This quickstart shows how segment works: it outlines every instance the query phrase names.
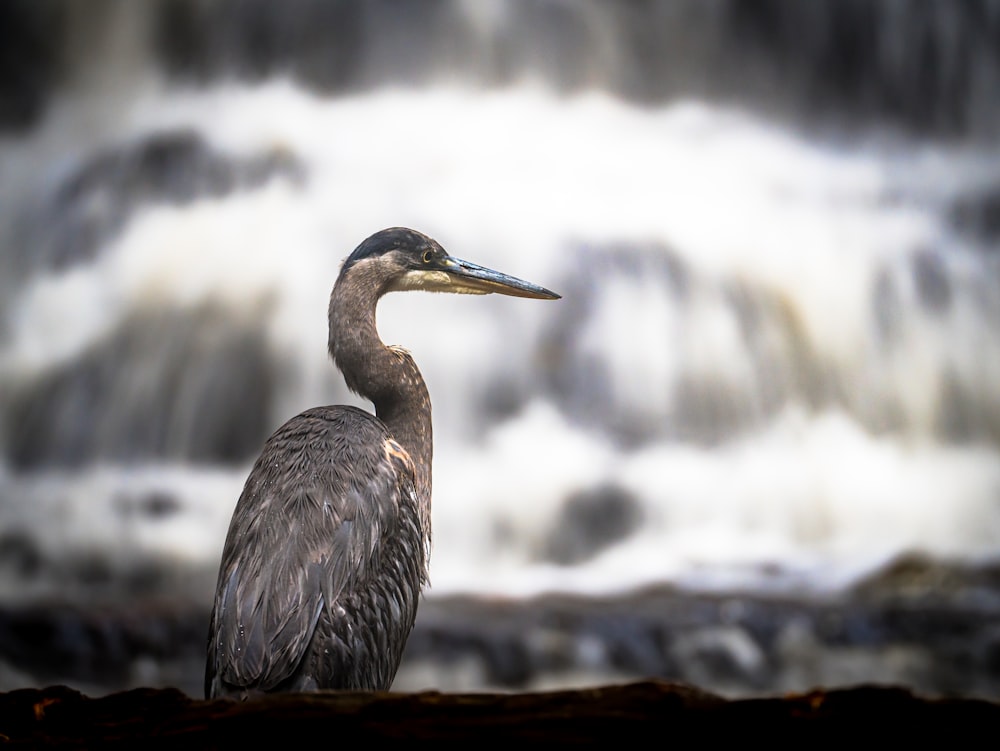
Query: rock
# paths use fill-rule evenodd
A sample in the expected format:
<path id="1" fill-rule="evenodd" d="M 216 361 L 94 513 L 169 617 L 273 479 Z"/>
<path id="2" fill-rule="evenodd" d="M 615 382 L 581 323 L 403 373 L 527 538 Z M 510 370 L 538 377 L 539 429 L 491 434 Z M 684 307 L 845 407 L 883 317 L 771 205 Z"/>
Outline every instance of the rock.
<path id="1" fill-rule="evenodd" d="M 139 689 L 94 699 L 62 686 L 0 694 L 0 733 L 7 747 L 106 747 L 159 741 L 186 749 L 251 746 L 267 737 L 312 739 L 318 736 L 338 745 L 348 740 L 452 741 L 605 744 L 648 735 L 662 741 L 685 732 L 698 731 L 698 741 L 766 727 L 769 743 L 785 732 L 826 734 L 833 730 L 858 731 L 873 724 L 893 728 L 894 738 L 931 729 L 948 729 L 953 737 L 996 726 L 1000 719 L 1000 705 L 982 700 L 929 700 L 897 687 L 862 686 L 845 690 L 730 701 L 688 685 L 653 681 L 579 690 L 509 694 L 496 693 L 448 694 L 435 692 L 403 693 L 335 692 L 275 695 L 247 702 L 191 700 L 176 690 Z"/>

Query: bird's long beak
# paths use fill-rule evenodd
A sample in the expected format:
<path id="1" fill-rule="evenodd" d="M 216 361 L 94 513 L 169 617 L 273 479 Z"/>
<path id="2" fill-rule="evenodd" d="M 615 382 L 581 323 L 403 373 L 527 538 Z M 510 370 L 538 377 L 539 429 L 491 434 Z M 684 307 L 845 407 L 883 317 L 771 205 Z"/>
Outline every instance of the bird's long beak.
<path id="1" fill-rule="evenodd" d="M 449 256 L 439 261 L 433 273 L 442 273 L 448 277 L 447 289 L 442 288 L 442 291 L 470 294 L 482 294 L 497 293 L 512 296 L 539 299 L 561 299 L 560 295 L 540 286 L 494 270 Z"/>

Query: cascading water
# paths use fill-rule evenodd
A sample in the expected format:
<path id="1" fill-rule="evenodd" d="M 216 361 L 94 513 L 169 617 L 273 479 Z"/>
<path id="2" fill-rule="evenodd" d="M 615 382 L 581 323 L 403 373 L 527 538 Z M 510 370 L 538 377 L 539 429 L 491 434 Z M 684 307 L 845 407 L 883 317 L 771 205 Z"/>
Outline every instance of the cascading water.
<path id="1" fill-rule="evenodd" d="M 550 592 L 607 598 L 652 585 L 811 597 L 843 591 L 904 554 L 988 570 L 1000 550 L 1000 273 L 995 219 L 1000 170 L 993 91 L 1000 67 L 994 48 L 1000 5 L 988 2 L 910 8 L 888 3 L 652 3 L 644 15 L 622 3 L 442 2 L 402 16 L 396 4 L 257 4 L 172 2 L 102 4 L 86 17 L 68 2 L 6 11 L 24 32 L 53 26 L 36 58 L 37 87 L 12 98 L 0 151 L 0 596 L 10 608 L 55 601 L 90 606 L 163 598 L 207 609 L 228 519 L 251 462 L 271 429 L 309 405 L 356 401 L 325 355 L 326 300 L 341 261 L 360 240 L 383 226 L 408 225 L 436 237 L 449 251 L 539 282 L 563 294 L 560 303 L 534 307 L 505 300 L 393 295 L 379 307 L 382 337 L 411 349 L 428 382 L 435 408 L 434 550 L 428 604 L 458 594 L 515 598 Z"/>

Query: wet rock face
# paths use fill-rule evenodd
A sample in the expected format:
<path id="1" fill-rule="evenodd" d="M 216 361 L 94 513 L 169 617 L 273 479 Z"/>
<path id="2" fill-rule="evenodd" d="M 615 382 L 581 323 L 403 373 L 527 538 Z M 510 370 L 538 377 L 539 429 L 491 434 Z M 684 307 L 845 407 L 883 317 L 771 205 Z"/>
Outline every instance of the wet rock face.
<path id="1" fill-rule="evenodd" d="M 305 167 L 292 155 L 281 150 L 240 159 L 217 152 L 196 133 L 185 130 L 171 130 L 152 134 L 93 154 L 69 172 L 21 218 L 22 253 L 31 253 L 21 261 L 25 269 L 47 269 L 60 270 L 92 260 L 126 224 L 141 206 L 159 204 L 186 205 L 207 197 L 219 197 L 238 191 L 255 189 L 276 178 L 298 181 L 305 179 Z"/>
<path id="2" fill-rule="evenodd" d="M 432 83 L 441 75 L 461 75 L 474 85 L 504 85 L 528 75 L 566 93 L 597 86 L 623 97 L 658 103 L 678 97 L 714 96 L 743 102 L 757 100 L 799 116 L 885 121 L 923 133 L 995 132 L 989 118 L 996 108 L 989 95 L 1000 65 L 995 49 L 996 13 L 991 0 L 945 4 L 875 4 L 861 0 L 820 0 L 804 4 L 765 0 L 707 3 L 697 0 L 644 3 L 640 11 L 627 4 L 530 2 L 507 3 L 501 12 L 475 12 L 458 0 L 424 3 L 418 12 L 406 11 L 395 2 L 341 3 L 301 0 L 281 5 L 226 1 L 208 4 L 179 0 L 164 5 L 156 23 L 155 45 L 166 69 L 183 78 L 201 81 L 229 73 L 255 81 L 277 72 L 289 72 L 305 84 L 323 91 L 353 91 L 379 80 L 408 85 Z"/>
<path id="3" fill-rule="evenodd" d="M 810 120 L 819 117 L 888 122 L 914 131 L 941 134 L 996 133 L 995 83 L 1000 64 L 996 49 L 997 16 L 993 0 L 970 0 L 960 3 L 871 3 L 864 0 L 819 0 L 803 4 L 767 0 L 716 2 L 665 0 L 640 5 L 598 3 L 514 2 L 484 9 L 454 0 L 436 0 L 411 9 L 394 2 L 334 3 L 317 0 L 290 0 L 278 6 L 264 2 L 175 0 L 148 4 L 141 14 L 149 36 L 147 55 L 167 74 L 196 84 L 222 77 L 259 80 L 276 75 L 291 75 L 307 86 L 326 92 L 356 91 L 379 83 L 420 85 L 461 74 L 471 84 L 504 85 L 529 77 L 568 93 L 597 86 L 620 96 L 656 104 L 679 97 L 714 96 L 739 102 L 754 101 Z M 24 129 L 40 119 L 53 92 L 78 68 L 94 61 L 70 51 L 85 48 L 96 27 L 111 27 L 122 10 L 110 2 L 81 12 L 62 0 L 10 0 L 0 10 L 0 83 L 6 95 L 0 104 L 0 129 Z"/>
<path id="4" fill-rule="evenodd" d="M 959 4 L 924 4 L 920 12 L 910 13 L 916 8 L 851 0 L 828 0 L 806 4 L 785 3 L 777 0 L 732 3 L 724 15 L 733 43 L 760 62 L 744 72 L 749 80 L 759 75 L 772 80 L 779 70 L 784 71 L 787 85 L 827 116 L 837 109 L 862 117 L 873 115 L 923 131 L 955 134 L 976 128 L 977 109 L 985 104 L 975 90 L 985 83 L 977 64 L 987 59 L 991 68 L 997 63 L 996 51 L 981 45 L 996 29 L 995 7 L 988 1 Z"/>
<path id="5" fill-rule="evenodd" d="M 276 368 L 260 322 L 253 316 L 233 316 L 207 305 L 196 309 L 143 309 L 120 322 L 116 329 L 75 357 L 27 379 L 13 378 L 4 387 L 0 417 L 3 447 L 11 464 L 18 469 L 78 466 L 96 460 L 165 459 L 230 464 L 252 458 L 267 435 Z M 304 168 L 292 155 L 279 151 L 238 158 L 217 152 L 195 133 L 183 130 L 159 132 L 94 153 L 43 187 L 47 192 L 17 214 L 12 243 L 3 261 L 7 284 L 19 279 L 31 282 L 93 262 L 142 207 L 157 204 L 185 205 L 204 198 L 257 188 L 274 179 L 304 180 Z M 61 315 L 74 316 L 70 299 Z"/>
<path id="6" fill-rule="evenodd" d="M 627 537 L 636 530 L 640 523 L 642 514 L 640 506 L 636 499 L 624 489 L 614 486 L 605 486 L 582 491 L 569 498 L 558 519 L 554 523 L 542 554 L 543 559 L 562 565 L 574 565 L 596 557 L 604 550 Z"/>
<path id="7" fill-rule="evenodd" d="M 31 0 L 11 0 L 0 5 L 0 92 L 0 132 L 19 132 L 27 129 L 39 120 L 46 108 L 50 95 L 60 76 L 67 21 L 66 14 L 56 3 Z"/>
<path id="8" fill-rule="evenodd" d="M 971 192 L 957 200 L 949 212 L 949 218 L 952 224 L 958 231 L 979 242 L 989 251 L 996 250 L 1000 237 L 1000 184 L 993 184 L 979 191 Z"/>
<path id="9" fill-rule="evenodd" d="M 154 458 L 209 463 L 233 464 L 253 458 L 268 434 L 275 365 L 271 362 L 265 338 L 258 328 L 206 310 L 149 313 L 128 320 L 104 342 L 42 377 L 19 386 L 9 396 L 2 420 L 8 459 L 15 468 L 76 467 L 99 460 L 141 461 Z"/>

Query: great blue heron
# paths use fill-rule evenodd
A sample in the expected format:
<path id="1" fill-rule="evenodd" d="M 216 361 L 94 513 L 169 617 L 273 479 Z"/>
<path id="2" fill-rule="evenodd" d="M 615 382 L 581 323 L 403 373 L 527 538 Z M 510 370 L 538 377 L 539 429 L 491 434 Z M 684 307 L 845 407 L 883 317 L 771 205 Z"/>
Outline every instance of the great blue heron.
<path id="1" fill-rule="evenodd" d="M 344 262 L 329 301 L 329 352 L 351 390 L 373 402 L 377 416 L 352 406 L 314 407 L 290 419 L 269 438 L 248 477 L 233 514 L 223 552 L 209 633 L 205 686 L 206 697 L 244 697 L 268 692 L 328 689 L 388 690 L 395 676 L 427 576 L 430 548 L 432 432 L 430 396 L 415 362 L 403 348 L 383 345 L 376 329 L 375 315 L 378 298 L 391 291 L 420 290 L 469 294 L 497 293 L 539 299 L 559 299 L 559 295 L 539 286 L 449 256 L 435 240 L 408 228 L 389 228 L 364 240 Z"/>

